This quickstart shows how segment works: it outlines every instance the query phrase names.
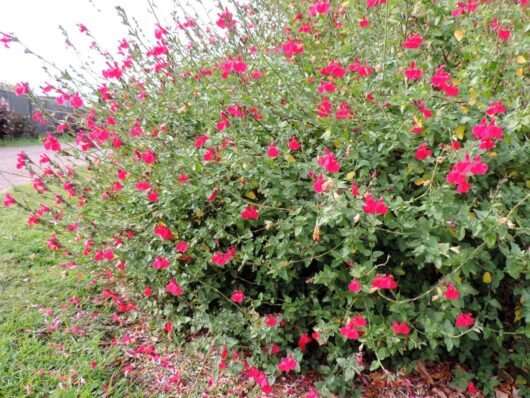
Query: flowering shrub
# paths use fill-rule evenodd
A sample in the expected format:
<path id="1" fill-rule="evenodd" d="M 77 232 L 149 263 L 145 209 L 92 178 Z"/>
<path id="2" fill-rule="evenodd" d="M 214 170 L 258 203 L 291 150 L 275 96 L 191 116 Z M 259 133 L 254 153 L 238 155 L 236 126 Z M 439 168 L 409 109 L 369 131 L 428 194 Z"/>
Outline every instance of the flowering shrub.
<path id="1" fill-rule="evenodd" d="M 77 107 L 84 126 L 72 147 L 61 145 L 58 132 L 50 132 L 44 142 L 46 148 L 86 160 L 87 172 L 64 169 L 44 157 L 44 173 L 21 153 L 18 164 L 35 172 L 34 188 L 55 203 L 31 211 L 27 223 L 48 225 L 52 231 L 48 247 L 62 257 L 122 273 L 136 286 L 137 295 L 129 299 L 148 310 L 161 325 L 170 321 L 181 338 L 208 331 L 220 341 L 219 371 L 245 372 L 267 393 L 279 374 L 316 368 L 324 377 L 317 390 L 325 397 L 334 392 L 347 394 L 358 371 L 407 366 L 417 360 L 438 361 L 453 358 L 467 365 L 489 389 L 496 381 L 490 377 L 497 367 L 527 368 L 530 309 L 528 189 L 529 185 L 528 104 L 524 92 L 528 69 L 522 16 L 526 2 L 468 1 L 464 2 L 368 0 L 364 3 L 300 0 L 285 2 L 255 1 L 251 5 L 229 4 L 208 27 L 188 16 L 174 27 L 157 25 L 152 42 L 145 50 L 134 36 L 120 42 L 118 54 L 101 74 L 104 81 L 91 97 L 65 88 L 55 90 L 58 101 Z M 5 205 L 25 205 L 22 199 L 8 197 Z"/>

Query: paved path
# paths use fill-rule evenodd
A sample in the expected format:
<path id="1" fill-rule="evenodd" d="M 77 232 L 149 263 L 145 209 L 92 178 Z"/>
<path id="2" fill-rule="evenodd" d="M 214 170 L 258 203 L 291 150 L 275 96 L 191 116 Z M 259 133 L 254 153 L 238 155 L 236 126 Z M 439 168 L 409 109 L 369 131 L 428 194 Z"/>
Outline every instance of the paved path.
<path id="1" fill-rule="evenodd" d="M 51 151 L 45 151 L 42 145 L 33 145 L 35 146 L 11 147 L 0 147 L 0 193 L 10 190 L 13 186 L 31 182 L 31 180 L 28 173 L 23 169 L 20 170 L 16 168 L 17 160 L 17 154 L 24 150 L 28 157 L 38 164 L 40 155 L 46 153 L 51 158 L 57 159 Z"/>

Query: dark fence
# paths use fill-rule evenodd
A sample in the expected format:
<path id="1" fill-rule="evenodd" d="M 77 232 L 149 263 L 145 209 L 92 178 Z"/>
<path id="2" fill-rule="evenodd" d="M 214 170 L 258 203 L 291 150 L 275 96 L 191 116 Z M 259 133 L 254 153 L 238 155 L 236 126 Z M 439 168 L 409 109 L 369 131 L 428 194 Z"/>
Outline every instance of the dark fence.
<path id="1" fill-rule="evenodd" d="M 0 89 L 0 102 L 2 98 L 9 104 L 10 110 L 20 115 L 26 116 L 31 119 L 35 111 L 40 112 L 41 109 L 45 111 L 43 114 L 46 119 L 50 119 L 48 115 L 52 115 L 57 120 L 63 120 L 74 110 L 69 106 L 62 106 L 57 104 L 54 98 L 48 97 L 36 97 L 35 102 L 27 95 L 17 96 L 15 93 Z M 40 134 L 45 132 L 51 128 L 50 123 L 43 125 L 36 121 L 35 125 L 36 131 Z"/>

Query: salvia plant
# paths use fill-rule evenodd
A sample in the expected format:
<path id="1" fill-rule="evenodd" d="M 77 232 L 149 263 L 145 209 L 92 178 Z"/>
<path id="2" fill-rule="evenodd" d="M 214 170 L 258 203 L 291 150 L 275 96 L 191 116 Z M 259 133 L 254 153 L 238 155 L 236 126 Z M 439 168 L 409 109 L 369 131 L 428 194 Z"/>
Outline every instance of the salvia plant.
<path id="1" fill-rule="evenodd" d="M 45 155 L 34 162 L 21 153 L 18 166 L 29 170 L 42 203 L 27 203 L 23 197 L 7 194 L 3 204 L 28 211 L 28 225 L 40 224 L 48 228 L 47 247 L 57 253 L 58 260 L 125 278 L 133 286 L 126 297 L 118 292 L 107 293 L 121 312 L 147 311 L 160 324 L 172 322 L 172 333 L 184 343 L 188 337 L 205 334 L 216 337 L 217 373 L 245 373 L 267 394 L 279 375 L 314 370 L 322 377 L 309 396 L 351 395 L 356 375 L 363 371 L 411 369 L 417 361 L 454 361 L 465 365 L 488 392 L 495 386 L 497 369 L 508 368 L 528 377 L 530 301 L 529 211 L 530 163 L 528 96 L 528 12 L 526 1 L 367 0 L 363 1 L 299 0 L 260 0 L 217 4 L 210 22 L 177 3 L 172 26 L 158 24 L 145 34 L 132 23 L 124 9 L 117 9 L 131 35 L 118 41 L 116 51 L 106 51 L 93 41 L 91 48 L 106 60 L 104 70 L 63 72 L 48 63 L 47 70 L 59 79 L 42 90 L 75 109 L 75 121 L 58 122 L 43 140 L 45 149 L 76 160 L 68 167 Z M 15 34 L 2 34 L 5 47 L 20 44 Z M 24 82 L 16 90 L 21 94 L 36 95 Z M 79 30 L 92 40 L 89 27 L 79 24 Z M 72 135 L 76 142 L 66 145 L 60 137 Z M 44 112 L 38 112 L 35 120 L 51 118 Z M 147 2 L 156 15 L 156 4 Z"/>

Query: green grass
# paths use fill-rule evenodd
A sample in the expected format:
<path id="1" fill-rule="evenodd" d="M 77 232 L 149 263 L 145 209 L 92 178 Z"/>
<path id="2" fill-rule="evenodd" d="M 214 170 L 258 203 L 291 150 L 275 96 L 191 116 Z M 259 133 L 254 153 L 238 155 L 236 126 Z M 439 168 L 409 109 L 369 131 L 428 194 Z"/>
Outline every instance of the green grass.
<path id="1" fill-rule="evenodd" d="M 96 320 L 89 316 L 75 321 L 71 318 L 78 310 L 72 306 L 61 309 L 71 296 L 88 297 L 90 292 L 86 285 L 89 275 L 79 278 L 77 269 L 63 274 L 63 268 L 56 266 L 61 261 L 46 249 L 45 242 L 48 234 L 37 228 L 28 229 L 25 222 L 26 216 L 16 210 L 0 207 L 0 397 L 71 397 L 120 396 L 140 397 L 144 394 L 133 392 L 121 375 L 116 359 L 119 353 L 112 348 L 103 348 L 100 343 L 104 338 L 115 332 L 115 326 L 108 323 L 104 308 L 84 303 L 83 308 L 89 314 L 97 310 L 103 314 Z M 54 314 L 47 317 L 50 321 L 57 317 L 62 321 L 55 332 L 48 332 L 41 308 L 53 308 Z M 73 324 L 87 331 L 86 336 L 80 336 L 64 331 Z M 101 395 L 102 387 L 115 380 L 107 395 Z M 31 195 L 29 187 L 20 190 Z M 90 367 L 91 361 L 96 362 L 95 370 Z"/>
<path id="2" fill-rule="evenodd" d="M 40 145 L 42 144 L 41 137 L 37 137 L 33 138 L 28 138 L 6 139 L 0 139 L 0 147 L 17 147 L 21 146 Z"/>

